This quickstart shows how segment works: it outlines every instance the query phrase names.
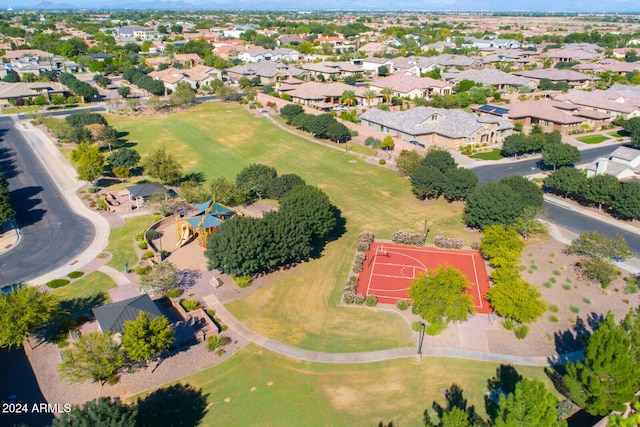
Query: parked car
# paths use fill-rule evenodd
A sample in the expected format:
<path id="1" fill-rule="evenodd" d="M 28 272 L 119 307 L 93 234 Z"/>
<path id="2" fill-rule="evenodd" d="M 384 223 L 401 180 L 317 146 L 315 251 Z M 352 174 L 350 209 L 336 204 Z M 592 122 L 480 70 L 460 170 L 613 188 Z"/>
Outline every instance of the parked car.
<path id="1" fill-rule="evenodd" d="M 417 146 L 421 148 L 426 148 L 425 144 L 419 142 L 414 140 L 410 140 L 409 143 L 413 145 Z"/>

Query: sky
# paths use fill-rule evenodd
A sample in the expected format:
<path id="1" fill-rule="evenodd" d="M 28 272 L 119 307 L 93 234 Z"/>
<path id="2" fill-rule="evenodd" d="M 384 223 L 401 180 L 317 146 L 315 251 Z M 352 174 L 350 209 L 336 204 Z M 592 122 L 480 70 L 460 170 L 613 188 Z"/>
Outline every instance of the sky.
<path id="1" fill-rule="evenodd" d="M 640 12 L 640 2 L 636 0 L 539 0 L 532 1 L 510 0 L 397 0 L 391 2 L 387 0 L 298 0 L 294 2 L 287 0 L 242 0 L 238 1 L 222 0 L 143 0 L 133 3 L 129 0 L 0 0 L 0 8 L 11 6 L 15 9 L 40 7 L 48 9 L 63 8 L 135 8 L 156 9 L 161 8 L 192 9 L 222 9 L 277 10 L 411 10 L 438 11 L 532 12 L 578 12 L 609 13 Z"/>

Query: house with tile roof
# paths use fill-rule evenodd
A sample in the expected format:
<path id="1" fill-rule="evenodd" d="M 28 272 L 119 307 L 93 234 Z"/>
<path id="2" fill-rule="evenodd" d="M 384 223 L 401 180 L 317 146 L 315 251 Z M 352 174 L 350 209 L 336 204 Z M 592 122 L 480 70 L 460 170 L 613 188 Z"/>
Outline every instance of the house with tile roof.
<path id="1" fill-rule="evenodd" d="M 458 149 L 464 146 L 474 144 L 482 144 L 493 145 L 501 141 L 512 132 L 514 125 L 507 119 L 488 115 L 480 116 L 460 110 L 423 107 L 417 107 L 412 109 L 395 112 L 389 112 L 374 108 L 368 110 L 360 116 L 361 125 L 407 141 L 414 140 L 426 145 L 436 145 L 452 149 Z"/>
<path id="2" fill-rule="evenodd" d="M 398 52 L 398 49 L 390 46 L 385 43 L 375 42 L 370 42 L 365 44 L 358 49 L 359 52 L 362 52 L 368 55 L 379 54 L 392 54 Z"/>
<path id="3" fill-rule="evenodd" d="M 640 71 L 640 62 L 625 62 L 610 58 L 608 58 L 598 61 L 578 64 L 574 68 L 581 71 L 589 71 L 598 74 L 606 72 L 610 72 L 620 74 L 620 75 L 636 71 Z"/>
<path id="4" fill-rule="evenodd" d="M 368 57 L 360 59 L 361 58 L 353 59 L 352 58 L 351 63 L 361 66 L 365 73 L 370 72 L 373 74 L 377 75 L 379 67 L 384 66 L 388 68 L 390 74 L 393 74 L 395 70 L 393 61 L 388 58 L 368 56 Z"/>
<path id="5" fill-rule="evenodd" d="M 511 74 L 518 76 L 534 79 L 538 86 L 542 79 L 547 79 L 554 83 L 563 82 L 567 82 L 570 86 L 575 87 L 586 88 L 590 86 L 592 82 L 599 79 L 598 77 L 571 70 L 567 70 L 551 68 L 546 69 L 541 69 L 516 71 Z"/>
<path id="6" fill-rule="evenodd" d="M 557 131 L 565 135 L 575 130 L 579 130 L 585 120 L 572 114 L 580 109 L 579 107 L 568 104 L 546 99 L 538 100 L 515 102 L 508 106 L 508 118 L 521 123 L 525 126 L 533 126 L 538 125 L 543 128 L 546 132 Z"/>
<path id="7" fill-rule="evenodd" d="M 345 91 L 354 91 L 356 99 L 356 105 L 363 106 L 375 106 L 382 98 L 381 94 L 370 100 L 365 96 L 366 88 L 358 86 L 352 86 L 339 82 L 324 83 L 318 82 L 305 82 L 297 85 L 283 85 L 279 87 L 279 92 L 286 93 L 290 96 L 292 101 L 308 106 L 327 111 L 332 109 L 340 105 L 340 99 Z"/>
<path id="8" fill-rule="evenodd" d="M 238 59 L 246 63 L 253 63 L 265 61 L 272 61 L 279 62 L 283 61 L 294 62 L 300 60 L 300 53 L 293 49 L 283 48 L 273 50 L 267 49 L 255 49 L 245 50 L 238 53 Z"/>
<path id="9" fill-rule="evenodd" d="M 604 174 L 612 175 L 620 179 L 640 178 L 640 149 L 623 146 L 615 149 L 608 158 L 600 158 L 586 166 L 587 173 L 587 177 Z"/>
<path id="10" fill-rule="evenodd" d="M 300 77 L 304 78 L 308 75 L 307 71 L 301 69 L 294 66 L 270 61 L 265 61 L 261 62 L 234 66 L 225 70 L 228 78 L 233 81 L 237 82 L 239 78 L 244 77 L 251 79 L 255 77 L 259 77 L 262 84 L 267 84 L 274 83 L 279 80 L 291 77 Z"/>
<path id="11" fill-rule="evenodd" d="M 171 67 L 160 71 L 153 71 L 147 75 L 157 80 L 161 80 L 168 91 L 175 91 L 176 88 L 179 82 L 187 82 L 192 88 L 196 90 L 203 86 L 217 79 L 222 80 L 222 71 L 214 68 L 203 65 L 198 65 L 193 68 L 179 69 Z"/>
<path id="12" fill-rule="evenodd" d="M 65 86 L 59 83 L 47 82 L 26 83 L 22 82 L 12 83 L 0 82 L 0 106 L 5 107 L 10 105 L 20 99 L 33 99 L 40 95 L 45 96 L 49 101 L 52 94 L 68 94 L 69 92 Z"/>
<path id="13" fill-rule="evenodd" d="M 604 56 L 598 52 L 575 48 L 570 48 L 567 47 L 559 49 L 552 49 L 542 56 L 553 59 L 556 63 L 559 62 L 570 62 L 574 61 L 583 62 L 587 62 L 602 58 Z"/>
<path id="14" fill-rule="evenodd" d="M 370 88 L 379 93 L 386 88 L 391 88 L 394 92 L 394 96 L 401 98 L 405 97 L 412 98 L 423 98 L 430 99 L 434 94 L 443 95 L 448 95 L 452 93 L 452 85 L 446 81 L 438 80 L 426 77 L 417 77 L 411 74 L 395 74 L 390 76 L 379 78 L 374 80 L 369 84 Z"/>
<path id="15" fill-rule="evenodd" d="M 323 61 L 323 62 L 303 64 L 301 68 L 307 71 L 312 77 L 326 80 L 331 78 L 338 79 L 342 79 L 348 76 L 354 76 L 357 74 L 364 74 L 364 70 L 362 66 L 348 62 L 341 62 Z"/>
<path id="16" fill-rule="evenodd" d="M 461 71 L 455 70 L 443 73 L 443 78 L 450 83 L 457 84 L 464 80 L 469 80 L 486 85 L 493 86 L 499 90 L 512 89 L 517 89 L 526 86 L 533 89 L 537 88 L 537 83 L 535 79 L 513 75 L 494 68 L 486 68 L 477 70 L 465 70 Z"/>
<path id="17" fill-rule="evenodd" d="M 617 84 L 615 84 L 606 90 L 600 90 L 586 91 L 574 89 L 562 94 L 555 95 L 554 99 L 558 101 L 566 102 L 589 109 L 608 114 L 613 119 L 619 116 L 626 119 L 640 116 L 640 87 Z"/>

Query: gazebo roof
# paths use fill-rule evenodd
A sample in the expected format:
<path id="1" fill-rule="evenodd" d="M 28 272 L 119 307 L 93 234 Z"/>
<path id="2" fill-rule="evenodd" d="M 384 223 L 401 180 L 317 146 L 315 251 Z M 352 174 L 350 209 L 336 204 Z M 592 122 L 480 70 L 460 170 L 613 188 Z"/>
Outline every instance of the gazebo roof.
<path id="1" fill-rule="evenodd" d="M 124 328 L 124 322 L 129 321 L 136 320 L 141 312 L 145 312 L 151 320 L 158 317 L 163 316 L 159 309 L 147 294 L 143 294 L 129 299 L 100 306 L 92 309 L 93 313 L 103 332 L 121 332 Z"/>
<path id="2" fill-rule="evenodd" d="M 199 216 L 185 219 L 190 224 L 194 231 L 204 230 L 215 227 L 219 226 L 222 222 L 220 219 L 210 213 L 207 212 L 202 215 L 197 215 Z M 204 215 L 204 222 L 203 219 L 203 215 Z"/>

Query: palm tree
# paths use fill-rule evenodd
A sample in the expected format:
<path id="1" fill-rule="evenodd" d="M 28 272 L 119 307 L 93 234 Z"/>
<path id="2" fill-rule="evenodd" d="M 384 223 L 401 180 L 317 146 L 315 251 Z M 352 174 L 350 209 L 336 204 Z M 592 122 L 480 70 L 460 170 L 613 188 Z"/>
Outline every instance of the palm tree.
<path id="1" fill-rule="evenodd" d="M 390 87 L 386 87 L 381 90 L 381 93 L 386 102 L 390 102 L 392 97 L 393 97 L 394 93 L 393 89 L 389 88 Z"/>
<path id="2" fill-rule="evenodd" d="M 356 102 L 356 96 L 354 91 L 350 90 L 345 90 L 342 95 L 340 99 L 342 103 L 348 106 L 352 106 L 357 103 Z"/>
<path id="3" fill-rule="evenodd" d="M 364 97 L 367 101 L 367 106 L 370 107 L 371 105 L 371 101 L 377 97 L 377 93 L 373 90 L 369 89 L 364 92 Z"/>

